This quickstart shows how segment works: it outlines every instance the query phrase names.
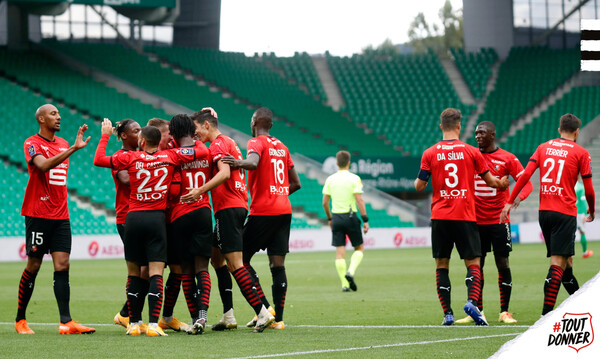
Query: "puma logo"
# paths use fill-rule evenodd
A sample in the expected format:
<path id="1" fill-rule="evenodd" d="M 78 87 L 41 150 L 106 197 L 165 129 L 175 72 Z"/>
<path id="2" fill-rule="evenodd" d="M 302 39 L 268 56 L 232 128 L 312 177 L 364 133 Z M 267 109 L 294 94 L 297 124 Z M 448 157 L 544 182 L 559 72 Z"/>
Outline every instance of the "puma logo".
<path id="1" fill-rule="evenodd" d="M 465 281 L 473 281 L 474 280 L 474 276 L 469 276 L 471 277 L 467 277 L 466 276 Z"/>
<path id="2" fill-rule="evenodd" d="M 512 287 L 512 281 L 511 283 L 501 282 L 501 285 L 505 286 Z"/>
<path id="3" fill-rule="evenodd" d="M 139 293 L 132 293 L 128 292 L 127 295 L 128 296 L 132 296 L 136 298 L 138 298 Z"/>
<path id="4" fill-rule="evenodd" d="M 551 279 L 552 278 L 547 278 L 545 279 L 546 283 L 550 283 Z"/>
<path id="5" fill-rule="evenodd" d="M 160 297 L 160 293 L 148 293 L 148 296 L 153 296 L 158 298 Z"/>
<path id="6" fill-rule="evenodd" d="M 451 287 L 450 286 L 448 287 L 439 286 L 438 289 L 443 290 L 450 291 Z"/>

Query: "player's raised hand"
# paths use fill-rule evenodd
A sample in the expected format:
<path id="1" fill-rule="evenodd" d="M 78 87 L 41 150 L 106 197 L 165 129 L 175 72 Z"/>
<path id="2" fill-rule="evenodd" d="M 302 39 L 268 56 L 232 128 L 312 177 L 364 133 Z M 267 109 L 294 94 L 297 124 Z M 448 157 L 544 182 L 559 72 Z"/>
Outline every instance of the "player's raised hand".
<path id="1" fill-rule="evenodd" d="M 88 128 L 87 124 L 83 124 L 85 125 L 80 126 L 76 137 L 75 143 L 73 146 L 75 150 L 78 150 L 83 148 L 87 145 L 91 138 L 91 136 L 90 136 L 85 140 L 83 140 L 83 135 L 84 133 Z"/>
<path id="2" fill-rule="evenodd" d="M 203 107 L 201 111 L 209 110 L 211 115 L 217 119 L 218 119 L 218 116 L 215 110 L 211 107 L 205 107 L 204 109 Z"/>
<path id="3" fill-rule="evenodd" d="M 513 205 L 508 203 L 506 203 L 500 215 L 500 223 L 504 223 L 508 216 Z"/>
<path id="4" fill-rule="evenodd" d="M 101 134 L 104 135 L 110 135 L 113 133 L 114 129 L 112 125 L 112 123 L 108 118 L 104 118 L 103 122 L 102 123 Z"/>

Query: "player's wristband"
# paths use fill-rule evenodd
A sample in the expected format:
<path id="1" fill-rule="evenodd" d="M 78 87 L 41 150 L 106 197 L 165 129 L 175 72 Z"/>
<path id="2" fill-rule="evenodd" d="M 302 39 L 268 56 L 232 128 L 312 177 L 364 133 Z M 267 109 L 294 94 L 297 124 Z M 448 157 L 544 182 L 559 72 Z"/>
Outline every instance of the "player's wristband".
<path id="1" fill-rule="evenodd" d="M 367 223 L 369 220 L 368 216 L 366 215 L 361 215 L 362 221 L 365 223 Z"/>
<path id="2" fill-rule="evenodd" d="M 328 221 L 332 221 L 332 218 L 328 218 Z"/>

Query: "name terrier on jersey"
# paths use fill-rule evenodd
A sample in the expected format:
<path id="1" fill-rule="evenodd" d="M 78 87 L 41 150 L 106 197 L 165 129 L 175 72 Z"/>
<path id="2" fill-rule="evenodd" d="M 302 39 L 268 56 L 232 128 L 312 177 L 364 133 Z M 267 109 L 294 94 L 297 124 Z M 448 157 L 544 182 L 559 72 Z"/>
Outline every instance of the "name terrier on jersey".
<path id="1" fill-rule="evenodd" d="M 566 158 L 569 152 L 567 150 L 561 149 L 547 148 L 546 151 L 546 155 L 559 157 Z"/>
<path id="2" fill-rule="evenodd" d="M 446 154 L 442 153 L 438 153 L 437 155 L 437 159 L 438 161 L 451 160 L 464 160 L 464 153 L 462 152 L 450 152 Z M 446 157 L 447 154 L 447 159 Z"/>

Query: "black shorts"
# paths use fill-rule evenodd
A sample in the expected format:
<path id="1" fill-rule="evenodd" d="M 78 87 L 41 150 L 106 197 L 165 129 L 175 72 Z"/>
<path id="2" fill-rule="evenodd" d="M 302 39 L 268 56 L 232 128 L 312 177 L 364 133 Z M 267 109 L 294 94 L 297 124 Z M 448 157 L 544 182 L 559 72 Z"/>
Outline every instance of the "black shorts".
<path id="1" fill-rule="evenodd" d="M 214 215 L 215 219 L 215 225 L 213 239 L 213 246 L 219 248 L 221 253 L 242 252 L 243 250 L 243 235 L 244 223 L 248 213 L 247 209 L 240 207 L 234 207 L 232 208 L 227 208 L 219 211 Z"/>
<path id="2" fill-rule="evenodd" d="M 125 224 L 116 224 L 117 230 L 120 237 L 123 243 L 124 243 L 125 235 Z"/>
<path id="3" fill-rule="evenodd" d="M 545 242 L 547 250 L 547 257 L 554 255 L 559 255 L 567 257 L 574 255 L 575 234 L 577 229 L 577 217 L 567 215 L 553 211 L 539 211 L 539 222 Z"/>
<path id="4" fill-rule="evenodd" d="M 125 229 L 125 241 L 124 245 L 125 251 L 125 260 L 136 263 L 141 266 L 145 265 L 149 262 L 166 262 L 167 258 L 167 240 L 165 214 L 163 210 L 154 210 L 150 211 L 132 211 L 127 214 Z"/>
<path id="5" fill-rule="evenodd" d="M 363 240 L 361 228 L 361 221 L 354 212 L 340 214 L 336 213 L 332 213 L 332 245 L 337 247 L 346 245 L 346 235 L 349 237 L 353 247 L 356 247 L 363 244 Z"/>
<path id="6" fill-rule="evenodd" d="M 481 257 L 481 243 L 476 222 L 466 221 L 440 220 L 432 219 L 432 250 L 433 258 L 450 258 L 452 250 L 455 244 L 461 259 L 469 259 Z"/>
<path id="7" fill-rule="evenodd" d="M 289 240 L 291 220 L 291 214 L 284 215 L 262 216 L 250 215 L 243 229 L 243 237 L 244 253 L 251 254 L 257 253 L 258 251 L 266 249 L 268 255 L 286 255 L 289 251 Z"/>
<path id="8" fill-rule="evenodd" d="M 70 223 L 69 219 L 59 220 L 41 218 L 25 216 L 26 236 L 26 252 L 29 257 L 42 258 L 46 253 L 61 252 L 70 253 L 72 240 Z"/>
<path id="9" fill-rule="evenodd" d="M 193 263 L 194 257 L 198 256 L 210 258 L 212 253 L 212 217 L 211 209 L 207 207 L 203 207 L 195 210 L 180 217 L 168 225 L 167 246 L 167 250 L 168 264 L 174 264 Z"/>
<path id="10" fill-rule="evenodd" d="M 510 223 L 503 223 L 501 224 L 478 225 L 480 240 L 481 238 L 481 249 L 483 256 L 484 254 L 492 251 L 492 247 L 493 245 L 494 255 L 501 257 L 508 257 L 510 252 L 512 251 L 512 241 L 510 227 Z"/>

